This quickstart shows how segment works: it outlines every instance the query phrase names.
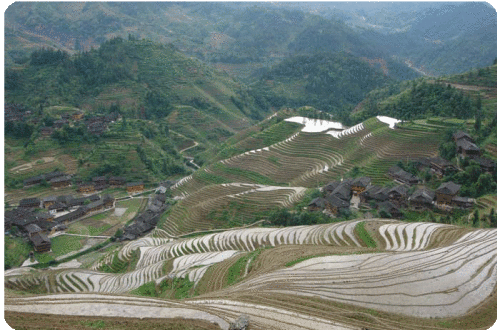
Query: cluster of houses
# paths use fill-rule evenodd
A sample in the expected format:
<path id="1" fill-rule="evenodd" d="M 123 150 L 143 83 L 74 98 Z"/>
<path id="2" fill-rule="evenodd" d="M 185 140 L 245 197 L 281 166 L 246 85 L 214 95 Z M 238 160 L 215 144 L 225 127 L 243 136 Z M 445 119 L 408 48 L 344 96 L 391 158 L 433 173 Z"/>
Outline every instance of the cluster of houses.
<path id="1" fill-rule="evenodd" d="M 122 186 L 126 184 L 125 178 L 112 176 L 108 178 L 109 177 L 103 176 L 99 176 L 97 177 L 93 177 L 91 182 L 86 183 L 80 182 L 75 182 L 78 186 L 77 191 L 81 193 L 91 193 L 105 189 L 111 187 L 118 187 Z"/>
<path id="2" fill-rule="evenodd" d="M 308 208 L 311 211 L 321 211 L 333 215 L 337 215 L 342 210 L 349 209 L 351 205 L 350 203 L 352 196 L 359 196 L 370 184 L 372 180 L 368 177 L 362 177 L 355 179 L 347 179 L 340 182 L 336 181 L 331 182 L 324 186 L 322 190 L 324 194 L 324 197 L 319 197 L 313 200 L 309 203 Z"/>
<path id="3" fill-rule="evenodd" d="M 164 191 L 160 191 L 160 193 L 156 193 L 154 197 L 150 201 L 146 210 L 137 217 L 132 224 L 124 228 L 123 235 L 118 239 L 122 241 L 125 240 L 133 240 L 141 236 L 155 228 L 161 215 L 171 206 L 165 203 L 167 197 Z"/>
<path id="4" fill-rule="evenodd" d="M 85 124 L 89 133 L 95 135 L 99 136 L 103 134 L 108 128 L 109 123 L 111 123 L 119 119 L 119 114 L 115 112 L 113 112 L 109 114 L 104 116 L 92 116 L 85 120 Z"/>
<path id="5" fill-rule="evenodd" d="M 330 215 L 336 215 L 343 209 L 351 209 L 354 197 L 361 205 L 369 204 L 379 210 L 388 213 L 393 217 L 398 218 L 402 217 L 401 208 L 408 208 L 417 211 L 435 208 L 448 211 L 454 208 L 467 209 L 472 208 L 475 202 L 473 198 L 461 197 L 459 195 L 461 185 L 450 182 L 443 183 L 435 191 L 425 187 L 416 188 L 411 194 L 410 187 L 421 182 L 419 178 L 396 166 L 390 168 L 388 174 L 398 184 L 391 187 L 372 185 L 370 177 L 362 177 L 355 179 L 346 179 L 340 182 L 335 180 L 322 187 L 323 197 L 319 197 L 311 201 L 308 206 L 309 211 L 321 211 Z M 439 159 L 434 159 L 440 166 L 444 166 Z"/>
<path id="6" fill-rule="evenodd" d="M 453 135 L 453 139 L 456 145 L 456 150 L 457 154 L 463 158 L 467 157 L 472 159 L 477 162 L 480 166 L 482 172 L 489 173 L 493 174 L 496 173 L 496 163 L 488 158 L 481 157 L 481 152 L 470 135 L 462 131 L 458 131 Z"/>
<path id="7" fill-rule="evenodd" d="M 24 106 L 20 104 L 5 104 L 4 109 L 4 120 L 6 123 L 9 122 L 21 122 L 23 121 L 32 114 L 32 111 L 27 110 L 26 111 Z"/>
<path id="8" fill-rule="evenodd" d="M 22 234 L 27 235 L 37 252 L 44 252 L 50 250 L 50 241 L 47 235 L 52 232 L 66 229 L 66 223 L 76 220 L 94 212 L 113 207 L 115 202 L 114 197 L 108 194 L 101 196 L 95 195 L 86 197 L 76 198 L 70 195 L 58 196 L 59 197 L 51 196 L 41 199 L 37 198 L 30 198 L 22 199 L 16 209 L 10 210 L 5 212 L 4 226 L 6 231 L 13 226 L 16 226 Z M 41 211 L 40 208 L 45 208 L 49 212 Z"/>
<path id="9" fill-rule="evenodd" d="M 87 193 L 94 193 L 92 192 L 100 191 L 109 187 L 116 187 L 125 186 L 127 192 L 132 193 L 140 192 L 144 191 L 144 182 L 132 182 L 126 183 L 125 178 L 121 177 L 115 177 L 113 176 L 108 178 L 104 176 L 99 177 L 94 177 L 91 182 L 78 185 L 78 192 L 89 194 Z"/>
<path id="10" fill-rule="evenodd" d="M 71 185 L 71 180 L 72 176 L 59 171 L 52 171 L 54 172 L 47 173 L 32 177 L 24 179 L 23 184 L 24 187 L 28 187 L 36 185 L 40 185 L 44 181 L 48 182 L 52 188 L 59 188 L 69 186 Z"/>
<path id="11" fill-rule="evenodd" d="M 119 119 L 120 114 L 113 112 L 109 114 L 104 116 L 91 116 L 84 120 L 84 122 L 88 132 L 91 134 L 99 136 L 103 134 L 108 128 L 109 123 L 111 123 Z M 75 122 L 83 119 L 84 113 L 80 111 L 77 111 L 71 114 L 68 113 L 61 115 L 61 118 L 54 121 L 52 126 L 45 126 L 40 128 L 40 133 L 42 137 L 48 137 L 52 135 L 56 129 L 61 129 L 65 125 L 69 125 L 71 120 Z"/>
<path id="12" fill-rule="evenodd" d="M 73 175 L 69 175 L 59 171 L 54 171 L 52 172 L 24 179 L 23 182 L 24 187 L 28 187 L 42 184 L 44 181 L 50 184 L 52 189 L 56 189 L 70 186 L 74 184 L 78 186 L 77 191 L 84 194 L 88 194 L 103 190 L 110 187 L 120 187 L 125 186 L 127 192 L 132 193 L 144 191 L 144 182 L 129 182 L 127 183 L 125 178 L 112 176 L 110 177 L 102 176 L 94 177 L 91 182 L 84 183 L 81 181 L 71 179 Z"/>
<path id="13" fill-rule="evenodd" d="M 54 121 L 52 126 L 45 126 L 40 129 L 40 133 L 42 137 L 46 137 L 51 136 L 54 132 L 55 130 L 60 129 L 65 125 L 69 125 L 70 124 L 70 120 L 74 121 L 78 121 L 82 119 L 84 115 L 85 114 L 81 111 L 77 111 L 73 113 L 66 113 L 61 115 L 61 118 Z"/>

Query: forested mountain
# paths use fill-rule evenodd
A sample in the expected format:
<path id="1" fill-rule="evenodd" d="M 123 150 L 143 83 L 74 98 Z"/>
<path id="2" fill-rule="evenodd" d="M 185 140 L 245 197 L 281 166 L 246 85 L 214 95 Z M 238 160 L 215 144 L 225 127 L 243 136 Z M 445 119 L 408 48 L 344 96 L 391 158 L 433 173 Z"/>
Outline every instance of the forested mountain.
<path id="1" fill-rule="evenodd" d="M 369 91 L 373 89 L 394 81 L 391 77 L 384 75 L 382 70 L 346 52 L 320 53 L 310 56 L 297 56 L 289 58 L 265 73 L 260 81 L 252 86 L 252 94 L 266 99 L 270 105 L 275 107 L 286 106 L 299 107 L 305 105 L 313 106 L 342 118 L 349 113 L 356 104 L 360 102 Z"/>
<path id="2" fill-rule="evenodd" d="M 242 121 L 248 125 L 252 119 L 261 119 L 266 111 L 259 108 L 248 94 L 245 87 L 222 73 L 217 72 L 195 59 L 191 59 L 176 50 L 174 46 L 155 43 L 147 40 L 123 39 L 119 37 L 103 43 L 99 48 L 71 56 L 62 51 L 42 50 L 33 52 L 28 63 L 6 70 L 5 98 L 7 102 L 36 106 L 42 103 L 47 106 L 58 105 L 84 106 L 90 110 L 95 110 L 102 106 L 108 106 L 114 103 L 120 105 L 122 112 L 129 116 L 150 119 L 161 118 L 169 115 L 175 105 L 187 105 L 208 112 L 231 128 L 244 127 L 246 124 L 235 124 Z"/>
<path id="3" fill-rule="evenodd" d="M 64 50 L 70 53 L 97 47 L 104 41 L 117 36 L 125 38 L 130 34 L 137 38 L 147 38 L 160 43 L 172 43 L 181 51 L 226 70 L 239 77 L 248 77 L 257 70 L 271 67 L 287 57 L 299 54 L 345 51 L 357 56 L 402 64 L 406 61 L 430 74 L 450 74 L 488 65 L 496 55 L 496 14 L 490 5 L 482 3 L 429 3 L 387 4 L 299 3 L 295 4 L 277 3 L 135 3 L 131 2 L 63 3 L 21 3 L 13 3 L 7 10 L 5 16 L 5 57 L 7 66 L 28 61 L 30 52 L 42 47 L 49 47 Z"/>
<path id="4" fill-rule="evenodd" d="M 433 117 L 450 117 L 462 119 L 481 118 L 487 117 L 491 121 L 496 122 L 496 85 L 497 67 L 495 63 L 495 65 L 457 75 L 441 77 L 437 79 L 420 78 L 415 80 L 389 84 L 382 88 L 374 89 L 367 94 L 365 99 L 354 111 L 352 118 L 359 120 L 382 114 L 404 120 L 409 120 Z"/>

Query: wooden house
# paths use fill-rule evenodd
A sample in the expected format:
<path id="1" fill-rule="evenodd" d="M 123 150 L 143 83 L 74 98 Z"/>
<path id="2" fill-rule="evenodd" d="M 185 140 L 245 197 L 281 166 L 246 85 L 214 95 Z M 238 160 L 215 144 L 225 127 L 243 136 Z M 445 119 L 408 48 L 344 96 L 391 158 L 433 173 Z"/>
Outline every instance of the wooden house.
<path id="1" fill-rule="evenodd" d="M 332 193 L 324 199 L 326 199 L 326 207 L 331 213 L 335 215 L 338 214 L 341 209 L 349 209 L 350 205 L 349 201 L 346 201 L 338 197 Z"/>
<path id="2" fill-rule="evenodd" d="M 40 184 L 44 178 L 42 175 L 38 175 L 38 176 L 31 177 L 23 180 L 23 186 L 26 187 L 27 187 Z"/>
<path id="3" fill-rule="evenodd" d="M 311 211 L 322 211 L 325 209 L 327 201 L 323 198 L 319 197 L 314 199 L 308 204 L 308 210 Z"/>
<path id="4" fill-rule="evenodd" d="M 474 157 L 473 160 L 479 164 L 481 169 L 481 172 L 486 173 L 490 173 L 494 175 L 496 174 L 496 163 L 492 160 L 486 158 L 480 157 Z"/>
<path id="5" fill-rule="evenodd" d="M 456 170 L 456 167 L 450 162 L 449 161 L 438 156 L 430 158 L 429 159 L 430 167 L 430 171 L 440 177 L 444 176 L 448 169 L 449 170 Z"/>
<path id="6" fill-rule="evenodd" d="M 45 180 L 49 181 L 55 178 L 59 177 L 66 176 L 66 174 L 60 171 L 52 171 L 54 172 L 47 173 L 42 175 L 42 176 Z"/>
<path id="7" fill-rule="evenodd" d="M 36 234 L 38 234 L 42 232 L 42 229 L 36 224 L 28 224 L 25 229 L 28 234 L 29 238 L 31 238 Z"/>
<path id="8" fill-rule="evenodd" d="M 396 205 L 389 201 L 383 201 L 385 202 L 378 203 L 377 208 L 379 212 L 384 211 L 390 214 L 390 217 L 395 218 L 401 218 L 403 215 Z"/>
<path id="9" fill-rule="evenodd" d="M 473 207 L 475 202 L 474 199 L 465 197 L 463 197 L 456 196 L 452 198 L 452 206 L 457 207 L 463 209 L 469 209 Z"/>
<path id="10" fill-rule="evenodd" d="M 142 182 L 130 182 L 132 183 L 127 183 L 126 188 L 127 188 L 127 192 L 142 192 L 144 189 L 144 183 Z"/>
<path id="11" fill-rule="evenodd" d="M 420 210 L 430 208 L 434 207 L 433 206 L 434 199 L 435 195 L 435 192 L 429 189 L 425 188 L 420 188 L 422 189 L 417 189 L 410 197 L 408 200 L 409 204 L 412 208 L 416 210 Z"/>
<path id="12" fill-rule="evenodd" d="M 104 208 L 104 204 L 103 200 L 99 199 L 101 200 L 94 201 L 90 203 L 85 206 L 87 215 L 89 213 L 90 213 L 102 210 Z"/>
<path id="13" fill-rule="evenodd" d="M 49 238 L 44 234 L 35 234 L 34 236 L 30 238 L 30 239 L 34 246 L 35 251 L 38 252 L 46 252 L 50 251 L 51 247 L 51 243 Z"/>
<path id="14" fill-rule="evenodd" d="M 83 193 L 90 193 L 95 192 L 95 188 L 93 183 L 86 183 L 88 184 L 83 184 L 78 187 L 78 192 Z"/>
<path id="15" fill-rule="evenodd" d="M 51 180 L 50 181 L 51 188 L 56 189 L 54 188 L 59 188 L 64 187 L 71 186 L 71 177 L 67 175 L 65 176 L 54 178 Z"/>
<path id="16" fill-rule="evenodd" d="M 422 157 L 424 158 L 419 158 L 415 160 L 415 163 L 419 171 L 423 171 L 429 169 L 431 165 L 430 166 L 430 161 L 428 157 Z"/>
<path id="17" fill-rule="evenodd" d="M 410 185 L 414 185 L 418 184 L 421 180 L 421 179 L 405 171 L 399 167 L 398 166 L 394 166 L 388 169 L 388 176 L 398 183 Z"/>
<path id="18" fill-rule="evenodd" d="M 111 195 L 110 194 L 106 194 L 102 196 L 103 204 L 104 204 L 104 208 L 111 208 L 113 207 L 115 202 L 115 198 Z"/>
<path id="19" fill-rule="evenodd" d="M 26 208 L 31 207 L 38 208 L 41 206 L 41 202 L 39 198 L 26 198 L 19 201 L 19 207 L 23 207 Z"/>
<path id="20" fill-rule="evenodd" d="M 112 186 L 121 186 L 125 184 L 126 182 L 125 178 L 121 177 L 116 177 L 112 176 L 111 178 L 110 176 L 108 183 Z"/>
<path id="21" fill-rule="evenodd" d="M 436 196 L 436 203 L 439 205 L 450 205 L 452 204 L 452 200 L 459 192 L 461 185 L 455 184 L 456 183 L 450 181 L 442 184 L 437 188 L 435 192 Z"/>
<path id="22" fill-rule="evenodd" d="M 474 141 L 471 136 L 467 133 L 463 131 L 457 131 L 457 132 L 453 134 L 453 141 L 456 142 L 463 139 L 468 141 L 472 143 L 474 142 Z"/>
<path id="23" fill-rule="evenodd" d="M 461 155 L 463 157 L 461 158 L 470 157 L 468 158 L 478 157 L 482 154 L 480 150 L 474 143 L 469 141 L 465 139 L 461 139 L 456 142 L 456 148 L 457 154 Z"/>
<path id="24" fill-rule="evenodd" d="M 384 201 L 388 200 L 388 192 L 390 189 L 386 187 L 382 187 L 375 185 L 371 185 L 367 187 L 366 191 L 364 191 L 360 197 L 363 203 L 364 202 L 368 202 L 373 200 L 376 201 Z"/>
<path id="25" fill-rule="evenodd" d="M 400 207 L 407 204 L 406 203 L 408 198 L 408 192 L 409 188 L 407 186 L 403 185 L 398 185 L 393 187 L 387 191 L 388 198 L 391 203 Z"/>
<path id="26" fill-rule="evenodd" d="M 107 185 L 108 185 L 108 181 L 106 177 L 104 176 L 98 176 L 100 177 L 96 177 L 92 178 L 92 182 L 93 182 L 95 186 L 99 186 L 103 187 Z"/>
<path id="27" fill-rule="evenodd" d="M 34 215 L 38 221 L 45 222 L 51 222 L 54 220 L 54 216 L 47 212 L 40 211 L 35 213 L 34 214 Z"/>
<path id="28" fill-rule="evenodd" d="M 68 209 L 68 205 L 62 202 L 55 202 L 54 204 L 49 207 L 49 213 L 54 214 L 58 212 L 61 212 Z"/>
<path id="29" fill-rule="evenodd" d="M 48 208 L 56 203 L 57 199 L 56 196 L 49 196 L 42 199 L 42 203 L 43 207 L 47 209 Z"/>
<path id="30" fill-rule="evenodd" d="M 327 183 L 322 189 L 323 193 L 329 194 L 333 192 L 338 185 L 340 185 L 340 182 L 338 181 L 334 181 Z"/>
<path id="31" fill-rule="evenodd" d="M 371 178 L 367 177 L 361 177 L 354 180 L 351 185 L 351 190 L 353 194 L 357 196 L 366 190 L 367 188 L 371 183 Z"/>

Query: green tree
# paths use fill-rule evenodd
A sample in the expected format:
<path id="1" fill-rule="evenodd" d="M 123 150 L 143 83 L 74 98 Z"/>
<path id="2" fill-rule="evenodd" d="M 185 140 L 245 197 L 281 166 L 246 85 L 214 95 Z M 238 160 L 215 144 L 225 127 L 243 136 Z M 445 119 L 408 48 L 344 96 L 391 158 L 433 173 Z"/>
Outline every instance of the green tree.
<path id="1" fill-rule="evenodd" d="M 497 228 L 497 217 L 495 213 L 495 209 L 492 207 L 490 211 L 489 218 L 490 222 L 490 226 L 493 228 Z"/>
<path id="2" fill-rule="evenodd" d="M 474 128 L 476 132 L 476 133 L 480 133 L 481 129 L 482 122 L 482 118 L 483 118 L 481 109 L 482 105 L 481 103 L 481 99 L 478 95 L 476 98 L 475 104 L 476 110 L 475 123 Z"/>
<path id="3" fill-rule="evenodd" d="M 118 228 L 114 235 L 115 238 L 121 238 L 119 237 L 123 236 L 123 231 L 120 227 L 119 230 Z"/>
<path id="4" fill-rule="evenodd" d="M 457 151 L 454 142 L 443 142 L 439 147 L 439 156 L 447 160 L 451 160 L 453 158 L 457 155 Z"/>
<path id="5" fill-rule="evenodd" d="M 478 209 L 475 209 L 473 215 L 473 219 L 472 223 L 474 227 L 478 227 L 479 225 L 479 213 Z"/>

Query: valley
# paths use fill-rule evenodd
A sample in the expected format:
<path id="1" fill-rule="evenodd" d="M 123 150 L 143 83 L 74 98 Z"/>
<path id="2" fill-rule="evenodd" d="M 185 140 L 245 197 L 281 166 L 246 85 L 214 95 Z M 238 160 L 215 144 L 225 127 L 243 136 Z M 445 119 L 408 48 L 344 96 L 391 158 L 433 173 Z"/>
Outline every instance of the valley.
<path id="1" fill-rule="evenodd" d="M 10 327 L 20 329 L 488 329 L 496 323 L 497 253 L 497 108 L 496 17 L 486 3 L 363 3 L 277 3 L 15 3 L 5 14 L 4 169 L 4 318 Z M 467 22 L 468 31 L 461 32 L 457 19 Z"/>

